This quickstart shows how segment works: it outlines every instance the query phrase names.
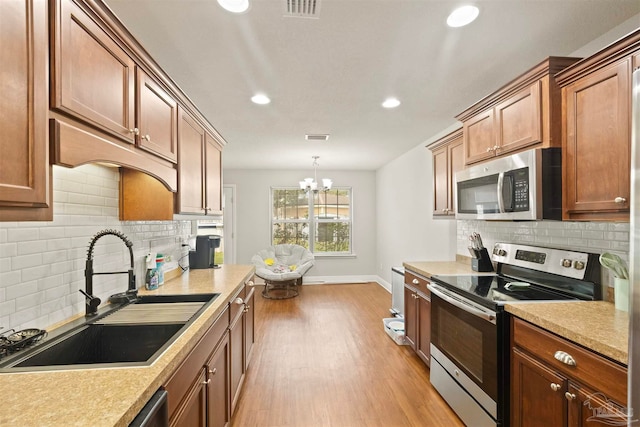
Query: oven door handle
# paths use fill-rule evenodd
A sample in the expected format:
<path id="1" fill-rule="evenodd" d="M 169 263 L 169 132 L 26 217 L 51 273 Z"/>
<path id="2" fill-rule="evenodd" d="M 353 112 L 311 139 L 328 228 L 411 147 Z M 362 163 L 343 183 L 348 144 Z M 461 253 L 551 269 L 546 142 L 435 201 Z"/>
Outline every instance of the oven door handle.
<path id="1" fill-rule="evenodd" d="M 448 293 L 439 287 L 435 286 L 431 284 L 428 284 L 427 287 L 432 293 L 449 303 L 453 305 L 466 312 L 495 324 L 496 320 L 496 316 L 494 312 L 490 312 L 484 311 L 462 301 L 452 295 L 448 295 Z"/>

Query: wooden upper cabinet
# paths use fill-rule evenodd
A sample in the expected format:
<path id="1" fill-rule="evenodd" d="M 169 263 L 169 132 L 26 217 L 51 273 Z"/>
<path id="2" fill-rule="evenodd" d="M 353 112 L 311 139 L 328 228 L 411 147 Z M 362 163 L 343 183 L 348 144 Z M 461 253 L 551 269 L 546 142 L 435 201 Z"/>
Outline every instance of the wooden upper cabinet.
<path id="1" fill-rule="evenodd" d="M 456 116 L 463 124 L 464 148 L 464 163 L 468 165 L 502 155 L 522 150 L 535 145 L 542 147 L 559 147 L 561 143 L 561 100 L 560 91 L 554 79 L 554 74 L 576 62 L 580 58 L 549 57 L 517 78 Z"/>
<path id="2" fill-rule="evenodd" d="M 135 63 L 121 47 L 83 10 L 71 0 L 57 0 L 54 25 L 53 65 L 52 70 L 53 82 L 51 103 L 53 108 L 82 120 L 127 142 L 134 143 L 135 133 Z"/>
<path id="3" fill-rule="evenodd" d="M 184 110 L 180 109 L 179 132 L 179 162 L 178 191 L 177 195 L 178 201 L 178 205 L 177 209 L 179 213 L 190 213 L 203 214 L 205 206 L 204 193 L 204 167 L 206 136 L 205 130 Z"/>
<path id="4" fill-rule="evenodd" d="M 137 125 L 139 132 L 138 139 L 140 147 L 175 163 L 177 162 L 177 140 L 178 136 L 177 125 L 178 118 L 177 103 L 163 88 L 143 71 L 137 68 L 137 108 L 138 116 Z"/>
<path id="5" fill-rule="evenodd" d="M 564 88 L 566 115 L 566 143 L 564 153 L 564 211 L 566 219 L 577 219 L 592 212 L 626 212 L 619 219 L 628 218 L 630 194 L 630 59 L 592 74 Z"/>
<path id="6" fill-rule="evenodd" d="M 455 173 L 464 168 L 464 150 L 462 133 L 462 129 L 458 129 L 430 145 L 429 148 L 432 152 L 433 159 L 434 181 L 433 187 L 434 195 L 434 206 L 433 217 L 455 217 Z"/>
<path id="7" fill-rule="evenodd" d="M 47 0 L 1 0 L 0 5 L 0 74 L 2 78 L 2 90 L 0 98 L 0 168 L 0 220 L 52 220 L 51 182 L 49 161 L 47 116 L 48 104 L 47 64 L 48 60 L 47 31 Z"/>
<path id="8" fill-rule="evenodd" d="M 222 212 L 222 146 L 210 135 L 206 133 L 205 160 L 205 209 L 207 214 Z"/>
<path id="9" fill-rule="evenodd" d="M 556 76 L 562 88 L 563 112 L 563 220 L 603 220 L 628 221 L 631 202 L 630 178 L 632 74 L 633 64 L 640 50 L 640 29 Z"/>

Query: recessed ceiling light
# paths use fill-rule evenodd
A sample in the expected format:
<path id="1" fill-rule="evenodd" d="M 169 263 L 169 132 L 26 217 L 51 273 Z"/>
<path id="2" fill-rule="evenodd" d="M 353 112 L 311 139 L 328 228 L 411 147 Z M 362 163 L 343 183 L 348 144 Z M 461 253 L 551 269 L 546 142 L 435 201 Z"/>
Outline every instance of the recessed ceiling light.
<path id="1" fill-rule="evenodd" d="M 271 102 L 270 98 L 263 94 L 255 94 L 251 99 L 251 101 L 257 104 L 264 105 L 268 104 Z"/>
<path id="2" fill-rule="evenodd" d="M 399 106 L 400 105 L 400 101 L 398 99 L 394 98 L 387 98 L 382 104 L 383 107 L 386 108 L 395 108 Z"/>
<path id="3" fill-rule="evenodd" d="M 233 13 L 240 13 L 244 12 L 248 9 L 249 5 L 249 0 L 217 0 L 220 6 L 226 10 Z"/>
<path id="4" fill-rule="evenodd" d="M 470 23 L 476 19 L 479 14 L 479 10 L 477 6 L 467 5 L 458 8 L 449 15 L 447 19 L 447 24 L 451 27 L 461 27 L 466 25 Z"/>

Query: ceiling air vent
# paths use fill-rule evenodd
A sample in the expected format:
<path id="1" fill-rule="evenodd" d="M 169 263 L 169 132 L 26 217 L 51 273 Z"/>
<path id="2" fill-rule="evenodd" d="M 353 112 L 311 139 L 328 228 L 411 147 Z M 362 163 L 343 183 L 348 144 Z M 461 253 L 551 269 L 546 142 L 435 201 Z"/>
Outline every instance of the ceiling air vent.
<path id="1" fill-rule="evenodd" d="M 292 17 L 319 18 L 318 17 L 320 6 L 320 0 L 286 0 L 286 7 L 285 16 Z"/>
<path id="2" fill-rule="evenodd" d="M 329 134 L 306 134 L 304 138 L 308 141 L 327 141 L 329 138 Z"/>

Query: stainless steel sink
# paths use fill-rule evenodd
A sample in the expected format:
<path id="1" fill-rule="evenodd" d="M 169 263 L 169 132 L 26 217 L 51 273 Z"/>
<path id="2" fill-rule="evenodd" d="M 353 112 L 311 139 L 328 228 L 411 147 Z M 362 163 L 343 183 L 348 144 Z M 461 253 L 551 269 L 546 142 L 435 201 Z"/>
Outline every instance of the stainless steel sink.
<path id="1" fill-rule="evenodd" d="M 148 366 L 189 327 L 201 312 L 220 295 L 216 293 L 209 294 L 143 296 L 134 302 L 121 307 L 30 349 L 18 353 L 0 365 L 0 372 L 14 372 L 90 368 L 138 366 Z"/>

